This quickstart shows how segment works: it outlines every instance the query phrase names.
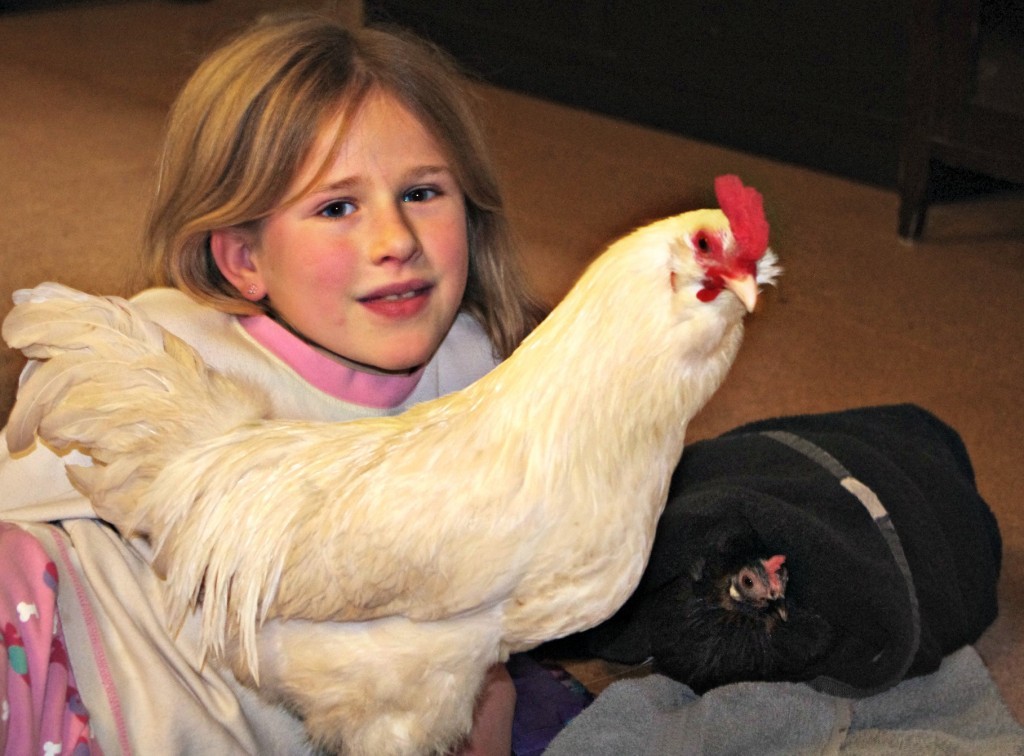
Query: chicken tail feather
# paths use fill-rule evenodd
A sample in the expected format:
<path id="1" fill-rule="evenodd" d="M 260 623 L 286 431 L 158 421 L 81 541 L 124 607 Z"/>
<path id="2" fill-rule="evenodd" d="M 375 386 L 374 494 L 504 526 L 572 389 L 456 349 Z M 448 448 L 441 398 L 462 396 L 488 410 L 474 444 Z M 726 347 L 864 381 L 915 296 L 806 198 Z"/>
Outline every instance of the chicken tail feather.
<path id="1" fill-rule="evenodd" d="M 267 414 L 264 397 L 241 382 L 210 371 L 192 348 L 143 315 L 133 304 L 119 297 L 94 297 L 55 283 L 46 283 L 30 290 L 20 290 L 14 294 L 15 306 L 3 323 L 3 339 L 34 361 L 26 371 L 6 430 L 9 449 L 15 454 L 31 447 L 37 435 L 57 452 L 77 447 L 92 457 L 93 467 L 67 467 L 72 482 L 91 498 L 97 513 L 127 534 L 137 534 L 134 511 L 143 491 L 168 461 L 201 440 Z"/>

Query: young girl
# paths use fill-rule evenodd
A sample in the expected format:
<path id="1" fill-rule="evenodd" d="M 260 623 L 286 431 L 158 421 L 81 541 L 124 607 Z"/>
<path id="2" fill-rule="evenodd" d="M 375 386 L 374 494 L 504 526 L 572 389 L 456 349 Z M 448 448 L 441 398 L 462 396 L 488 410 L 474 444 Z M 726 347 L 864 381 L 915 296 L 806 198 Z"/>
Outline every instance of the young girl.
<path id="1" fill-rule="evenodd" d="M 212 367 L 246 377 L 268 393 L 276 417 L 338 421 L 400 412 L 412 404 L 466 386 L 511 352 L 543 315 L 522 282 L 508 235 L 497 183 L 453 65 L 433 48 L 396 32 L 349 31 L 322 17 L 303 16 L 260 23 L 209 57 L 188 82 L 172 110 L 144 252 L 150 288 L 133 300 L 152 318 L 194 346 Z M 68 483 L 62 459 L 40 445 L 27 455 L 12 459 L 5 446 L 0 454 L 0 619 L 9 663 L 0 665 L 0 750 L 19 753 L 104 751 L 108 753 L 305 753 L 302 725 L 281 707 L 269 705 L 215 666 L 201 663 L 193 623 L 171 633 L 163 617 L 160 584 L 146 562 L 147 545 L 123 540 Z M 480 701 L 468 752 L 508 754 L 514 691 L 505 669 L 494 668 Z"/>

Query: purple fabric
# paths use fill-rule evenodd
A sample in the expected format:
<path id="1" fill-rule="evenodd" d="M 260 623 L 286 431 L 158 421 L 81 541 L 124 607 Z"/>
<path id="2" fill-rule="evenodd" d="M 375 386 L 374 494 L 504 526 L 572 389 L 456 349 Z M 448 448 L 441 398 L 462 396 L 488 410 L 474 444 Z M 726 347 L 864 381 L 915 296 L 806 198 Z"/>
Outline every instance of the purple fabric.
<path id="1" fill-rule="evenodd" d="M 539 756 L 565 725 L 586 708 L 593 699 L 592 695 L 564 669 L 555 665 L 542 664 L 525 654 L 516 654 L 509 659 L 507 666 L 516 688 L 517 700 L 513 721 L 512 744 L 512 756 Z"/>

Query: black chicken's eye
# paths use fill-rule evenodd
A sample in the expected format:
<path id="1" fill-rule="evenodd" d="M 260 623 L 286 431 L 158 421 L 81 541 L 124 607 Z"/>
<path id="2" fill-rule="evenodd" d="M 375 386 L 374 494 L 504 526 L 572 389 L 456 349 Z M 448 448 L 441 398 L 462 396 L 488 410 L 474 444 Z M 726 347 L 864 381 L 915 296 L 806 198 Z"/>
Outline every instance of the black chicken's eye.
<path id="1" fill-rule="evenodd" d="M 744 576 L 742 579 L 742 583 L 744 587 L 748 589 L 752 588 L 754 584 L 752 578 L 749 576 Z"/>

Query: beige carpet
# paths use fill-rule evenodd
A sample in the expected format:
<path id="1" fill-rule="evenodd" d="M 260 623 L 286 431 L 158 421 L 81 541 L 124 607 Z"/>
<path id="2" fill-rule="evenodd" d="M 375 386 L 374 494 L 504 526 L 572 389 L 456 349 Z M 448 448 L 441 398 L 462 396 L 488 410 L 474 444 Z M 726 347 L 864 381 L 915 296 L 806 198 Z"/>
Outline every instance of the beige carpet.
<path id="1" fill-rule="evenodd" d="M 1024 526 L 1024 438 L 1024 193 L 993 196 L 932 208 L 923 240 L 910 247 L 896 239 L 896 194 L 482 86 L 479 92 L 533 279 L 544 296 L 555 301 L 586 262 L 610 237 L 650 218 L 711 203 L 714 175 L 734 171 L 763 192 L 786 275 L 749 322 L 747 342 L 729 379 L 694 425 L 694 438 L 716 434 L 742 422 L 774 415 L 830 410 L 888 402 L 916 402 L 937 413 L 961 432 L 975 461 L 980 487 L 1000 520 L 1005 542 L 1001 616 L 978 646 L 1019 721 L 1024 717 Z M 255 3 L 215 0 L 200 4 L 153 2 L 72 5 L 56 11 L 0 16 L 0 317 L 8 311 L 11 290 L 52 278 L 93 292 L 119 293 L 136 249 L 165 108 L 198 53 L 249 15 Z M 6 348 L 0 355 L 0 418 L 8 412 L 20 359 Z M 358 4 L 334 3 L 338 11 L 356 20 Z"/>

